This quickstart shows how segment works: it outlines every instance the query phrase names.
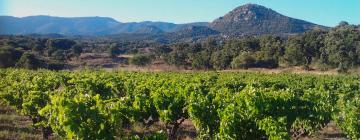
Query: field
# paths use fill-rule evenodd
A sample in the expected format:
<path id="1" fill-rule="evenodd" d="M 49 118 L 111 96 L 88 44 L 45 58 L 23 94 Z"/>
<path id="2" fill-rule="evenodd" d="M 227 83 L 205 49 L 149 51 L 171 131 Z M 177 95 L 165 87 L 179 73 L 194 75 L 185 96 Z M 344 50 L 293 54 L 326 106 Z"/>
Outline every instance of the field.
<path id="1" fill-rule="evenodd" d="M 0 84 L 0 99 L 1 103 L 0 116 L 0 139 L 41 139 L 45 138 L 54 139 L 360 139 L 360 94 L 360 77 L 356 75 L 331 75 L 278 73 L 272 74 L 249 72 L 124 72 L 89 71 L 54 71 L 42 70 L 36 71 L 13 69 L 0 70 L 0 76 L 2 80 Z"/>

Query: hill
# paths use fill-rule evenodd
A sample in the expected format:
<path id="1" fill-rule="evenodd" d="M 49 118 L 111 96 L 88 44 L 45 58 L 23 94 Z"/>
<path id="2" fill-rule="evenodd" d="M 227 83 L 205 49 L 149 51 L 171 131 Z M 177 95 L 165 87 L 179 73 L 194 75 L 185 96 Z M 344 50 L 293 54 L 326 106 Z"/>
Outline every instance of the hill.
<path id="1" fill-rule="evenodd" d="M 268 34 L 281 35 L 285 35 L 298 33 L 302 33 L 308 30 L 315 28 L 325 28 L 325 27 L 301 20 L 288 17 L 281 14 L 269 8 L 260 5 L 252 4 L 248 4 L 239 7 L 235 9 L 227 14 L 213 21 L 210 25 L 213 29 L 217 30 L 228 36 L 235 36 L 258 35 Z"/>
<path id="2" fill-rule="evenodd" d="M 252 4 L 248 4 L 239 7 L 210 23 L 206 22 L 197 22 L 185 24 L 178 24 L 166 22 L 154 22 L 150 21 L 122 23 L 111 18 L 103 17 L 77 17 L 73 18 L 44 16 L 31 16 L 22 18 L 7 16 L 0 16 L 0 34 L 5 35 L 14 34 L 18 35 L 29 34 L 59 34 L 67 36 L 81 35 L 86 36 L 120 35 L 130 39 L 142 34 L 141 38 L 145 38 L 147 40 L 154 38 L 157 40 L 168 40 L 168 36 L 179 35 L 176 40 L 185 40 L 179 37 L 187 38 L 192 37 L 197 37 L 201 36 L 202 38 L 221 34 L 226 37 L 236 36 L 245 36 L 271 34 L 274 35 L 287 35 L 301 33 L 316 28 L 328 28 L 323 26 L 314 24 L 306 21 L 292 18 L 283 15 L 271 9 L 258 5 Z"/>
<path id="3" fill-rule="evenodd" d="M 0 34 L 34 34 L 32 33 L 41 34 L 51 34 L 53 33 L 67 35 L 94 35 L 101 31 L 105 28 L 111 28 L 121 23 L 111 18 L 103 17 L 86 17 L 68 18 L 62 17 L 40 16 L 32 16 L 20 18 L 7 16 L 0 16 Z"/>

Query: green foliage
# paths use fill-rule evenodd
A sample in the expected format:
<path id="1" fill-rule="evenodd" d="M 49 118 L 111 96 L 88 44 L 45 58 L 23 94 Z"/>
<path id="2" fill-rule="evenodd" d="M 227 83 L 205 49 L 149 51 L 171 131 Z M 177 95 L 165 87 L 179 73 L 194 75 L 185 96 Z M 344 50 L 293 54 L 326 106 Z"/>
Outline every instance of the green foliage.
<path id="1" fill-rule="evenodd" d="M 138 66 L 144 66 L 150 64 L 152 60 L 150 57 L 151 56 L 145 55 L 136 55 L 130 59 L 130 64 L 132 64 Z"/>
<path id="2" fill-rule="evenodd" d="M 57 50 L 55 51 L 51 54 L 51 58 L 55 60 L 63 61 L 67 60 L 68 55 L 67 51 L 61 50 Z"/>
<path id="3" fill-rule="evenodd" d="M 304 57 L 305 55 L 302 49 L 304 48 L 303 46 L 303 42 L 302 42 L 300 37 L 293 37 L 295 38 L 290 38 L 287 43 L 287 46 L 285 50 L 284 59 L 287 63 L 288 65 L 293 66 L 297 66 L 305 64 L 305 60 L 306 61 Z"/>
<path id="4" fill-rule="evenodd" d="M 108 49 L 107 51 L 110 57 L 112 57 L 112 58 L 117 56 L 118 54 L 119 56 L 119 50 L 117 46 L 115 45 L 111 45 Z"/>
<path id="5" fill-rule="evenodd" d="M 276 68 L 279 66 L 300 66 L 307 70 L 318 69 L 324 70 L 337 68 L 340 73 L 345 73 L 349 70 L 360 65 L 360 33 L 359 26 L 349 24 L 344 22 L 333 28 L 326 30 L 316 29 L 286 37 L 280 37 L 272 35 L 232 38 L 222 39 L 218 36 L 214 36 L 207 38 L 193 38 L 191 42 L 172 44 L 167 44 L 172 41 L 167 40 L 159 41 L 166 44 L 158 44 L 151 41 L 124 41 L 123 39 L 115 40 L 104 38 L 91 38 L 58 39 L 29 36 L 4 36 L 0 43 L 0 67 L 6 68 L 15 66 L 22 53 L 26 52 L 34 55 L 47 65 L 58 63 L 66 65 L 72 57 L 77 57 L 84 53 L 102 54 L 107 53 L 110 57 L 115 58 L 120 54 L 141 54 L 150 56 L 160 61 L 163 60 L 168 64 L 178 67 L 198 69 L 211 69 L 222 70 L 232 68 Z M 112 59 L 113 62 L 127 64 L 127 61 L 121 58 Z M 140 60 L 136 58 L 136 63 L 140 65 L 145 65 Z M 106 57 L 101 54 L 96 57 Z M 190 30 L 197 29 L 197 28 L 189 28 Z M 198 28 L 201 30 L 207 28 Z M 91 57 L 83 57 L 87 59 Z M 249 60 L 249 62 L 244 61 Z"/>
<path id="6" fill-rule="evenodd" d="M 76 56 L 81 56 L 79 55 L 83 52 L 83 48 L 82 47 L 78 45 L 75 45 L 71 47 L 72 53 Z"/>
<path id="7" fill-rule="evenodd" d="M 208 69 L 212 68 L 211 59 L 211 53 L 210 53 L 206 51 L 203 51 L 194 55 L 193 56 L 192 61 L 191 59 L 192 63 L 192 67 L 198 69 Z"/>
<path id="8" fill-rule="evenodd" d="M 346 132 L 349 138 L 354 139 L 359 139 L 360 137 L 360 100 L 358 92 L 359 88 L 358 83 L 349 81 L 349 82 L 346 86 L 341 88 L 339 91 L 341 96 L 340 100 L 338 100 L 337 105 L 337 113 L 335 113 L 333 117 L 334 117 L 337 123 L 342 129 L 342 130 Z"/>
<path id="9" fill-rule="evenodd" d="M 135 87 L 134 88 L 133 94 L 134 98 L 132 105 L 134 109 L 136 114 L 133 118 L 136 121 L 138 121 L 148 126 L 149 125 L 151 125 L 159 120 L 159 114 L 156 108 L 152 99 L 153 98 L 149 98 L 151 93 L 151 89 L 155 87 L 149 87 L 151 86 L 155 86 L 151 84 L 145 84 L 143 85 L 139 85 Z"/>
<path id="10" fill-rule="evenodd" d="M 277 120 L 275 120 L 271 117 L 263 119 L 259 121 L 258 121 L 257 125 L 258 125 L 260 129 L 264 130 L 269 137 L 270 140 L 282 140 L 287 139 L 289 140 L 290 138 L 286 129 L 286 121 L 284 118 L 280 118 Z"/>
<path id="11" fill-rule="evenodd" d="M 46 46 L 48 47 L 55 50 L 66 50 L 71 49 L 72 46 L 76 44 L 76 42 L 72 40 L 66 39 L 49 39 L 48 41 L 47 39 Z"/>
<path id="12" fill-rule="evenodd" d="M 170 82 L 164 81 L 163 80 L 163 85 L 154 91 L 151 95 L 154 105 L 159 115 L 160 120 L 165 123 L 167 131 L 168 131 L 169 139 L 176 139 L 176 135 L 177 131 L 184 120 L 188 118 L 188 115 L 186 109 L 186 101 L 185 99 L 182 85 L 174 83 L 177 81 Z"/>
<path id="13" fill-rule="evenodd" d="M 341 26 L 341 25 L 337 27 L 330 31 L 325 39 L 325 47 L 326 45 L 325 53 L 328 54 L 326 58 L 331 66 L 338 67 L 339 71 L 341 72 L 345 72 L 349 69 L 355 66 L 359 61 L 359 50 L 358 46 L 357 46 L 360 41 L 360 33 L 358 29 L 358 27 L 350 25 L 346 26 L 346 25 Z"/>
<path id="14" fill-rule="evenodd" d="M 42 62 L 35 57 L 35 55 L 28 53 L 23 53 L 23 54 L 19 60 L 16 64 L 16 67 L 21 68 L 30 69 L 34 69 L 32 70 L 37 69 L 43 67 L 42 64 Z"/>
<path id="15" fill-rule="evenodd" d="M 51 95 L 53 91 L 59 87 L 61 80 L 62 82 L 62 77 L 52 72 L 41 72 L 35 73 L 37 72 L 14 70 L 9 70 L 7 75 L 4 77 L 2 85 L 5 87 L 0 90 L 0 98 L 5 101 L 8 105 L 13 106 L 17 111 L 26 116 L 29 116 L 33 122 L 34 126 L 38 128 L 38 127 L 42 128 L 44 138 L 46 138 L 51 134 L 51 130 L 46 124 L 47 120 L 44 116 L 39 114 L 39 111 L 47 105 L 50 100 L 49 96 Z"/>
<path id="16" fill-rule="evenodd" d="M 187 50 L 185 49 L 189 48 L 189 45 L 187 44 L 179 44 L 181 45 L 172 46 L 174 47 L 172 52 L 166 55 L 165 56 L 165 60 L 168 64 L 173 65 L 178 67 L 183 66 L 187 66 L 187 61 L 186 61 L 188 58 L 188 54 L 189 54 Z"/>
<path id="17" fill-rule="evenodd" d="M 344 108 L 341 113 L 342 117 L 340 121 L 341 127 L 352 139 L 359 139 L 360 137 L 360 133 L 359 135 L 360 129 L 360 107 L 360 100 L 358 96 L 350 101 L 347 102 L 344 106 Z"/>
<path id="18" fill-rule="evenodd" d="M 15 66 L 16 62 L 21 56 L 21 52 L 16 50 L 13 48 L 9 46 L 1 48 L 0 49 L 0 68 L 6 68 Z"/>
<path id="19" fill-rule="evenodd" d="M 256 59 L 251 56 L 251 55 L 247 53 L 243 53 L 243 54 L 238 55 L 240 56 L 235 57 L 231 63 L 231 67 L 235 69 L 238 68 L 242 68 L 246 69 L 254 66 L 255 64 Z"/>
<path id="20" fill-rule="evenodd" d="M 333 119 L 351 139 L 359 139 L 359 88 L 358 84 L 359 76 L 327 76 L 279 74 L 239 73 L 149 73 L 89 71 L 68 72 L 64 71 L 56 72 L 43 70 L 35 71 L 7 69 L 0 71 L 0 76 L 3 77 L 0 86 L 0 99 L 24 115 L 31 118 L 35 127 L 43 129 L 44 138 L 50 135 L 52 130 L 58 135 L 65 139 L 137 139 L 141 138 L 128 136 L 123 130 L 133 123 L 142 123 L 148 127 L 156 122 L 161 121 L 166 126 L 168 139 L 176 139 L 178 130 L 186 119 L 190 119 L 195 126 L 199 139 L 283 139 L 298 138 L 311 135 L 325 126 Z M 161 134 L 142 138 L 155 139 L 164 139 L 164 134 Z"/>
<path id="21" fill-rule="evenodd" d="M 336 27 L 328 31 L 317 29 L 312 30 L 299 35 L 291 36 L 287 39 L 274 36 L 244 37 L 237 39 L 231 39 L 218 44 L 211 40 L 207 40 L 200 44 L 177 44 L 172 46 L 173 49 L 167 56 L 168 63 L 178 66 L 186 66 L 190 63 L 194 69 L 207 69 L 212 68 L 221 70 L 231 68 L 246 68 L 251 67 L 270 68 L 275 68 L 282 64 L 286 64 L 288 66 L 301 66 L 310 71 L 312 68 L 338 68 L 340 72 L 346 72 L 350 69 L 360 64 L 358 47 L 360 43 L 359 38 L 359 26 L 344 24 Z M 249 59 L 244 59 L 252 57 L 254 59 L 250 67 L 242 62 Z M 249 55 L 242 56 L 243 53 L 248 53 Z"/>
<path id="22" fill-rule="evenodd" d="M 259 130 L 257 126 L 256 127 L 256 123 L 253 119 L 255 118 L 251 112 L 246 112 L 246 109 L 242 109 L 241 107 L 244 107 L 244 104 L 240 104 L 234 105 L 235 104 L 231 104 L 228 106 L 223 110 L 219 113 L 220 119 L 221 120 L 219 130 L 220 131 L 218 137 L 221 139 L 256 139 L 261 138 L 265 136 L 263 131 Z"/>
<path id="23" fill-rule="evenodd" d="M 227 53 L 220 51 L 217 52 L 214 52 L 211 57 L 211 61 L 214 68 L 220 70 L 222 70 L 228 68 L 232 60 L 232 56 Z"/>
<path id="24" fill-rule="evenodd" d="M 48 118 L 48 122 L 55 132 L 61 136 L 68 139 L 115 139 L 115 135 L 116 136 L 120 134 L 119 129 L 124 121 L 126 120 L 126 113 L 128 113 L 128 107 L 124 107 L 124 105 L 121 100 L 117 102 L 111 100 L 107 101 L 101 99 L 100 95 L 93 96 L 88 94 L 78 94 L 74 96 L 67 96 L 66 93 L 62 93 L 66 95 L 55 95 L 51 97 L 51 103 L 45 108 L 40 112 Z"/>
<path id="25" fill-rule="evenodd" d="M 219 128 L 219 117 L 217 111 L 220 107 L 220 103 L 216 102 L 216 93 L 212 92 L 212 87 L 216 88 L 216 84 L 218 77 L 217 75 L 210 75 L 201 78 L 195 77 L 193 81 L 188 84 L 187 92 L 191 96 L 187 95 L 188 108 L 187 109 L 190 117 L 196 128 L 198 132 L 198 137 L 201 139 L 213 139 L 217 133 Z"/>

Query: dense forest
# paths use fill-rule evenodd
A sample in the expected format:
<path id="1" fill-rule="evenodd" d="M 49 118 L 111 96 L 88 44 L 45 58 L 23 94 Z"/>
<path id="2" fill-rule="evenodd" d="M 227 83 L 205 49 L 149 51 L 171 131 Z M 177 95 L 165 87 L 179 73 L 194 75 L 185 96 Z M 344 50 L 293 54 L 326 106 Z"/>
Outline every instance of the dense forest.
<path id="1" fill-rule="evenodd" d="M 301 34 L 284 37 L 270 35 L 254 36 L 249 36 L 238 38 L 227 39 L 216 37 L 210 37 L 199 42 L 185 43 L 167 44 L 121 41 L 107 37 L 66 37 L 22 36 L 0 36 L 0 68 L 14 67 L 32 69 L 44 68 L 49 69 L 65 69 L 76 67 L 68 63 L 71 60 L 75 60 L 84 53 L 104 54 L 113 61 L 128 64 L 128 63 L 140 66 L 150 65 L 155 61 L 162 61 L 167 64 L 181 68 L 192 69 L 220 70 L 229 69 L 270 68 L 301 66 L 306 70 L 317 69 L 321 70 L 336 69 L 340 72 L 346 72 L 352 68 L 356 68 L 360 63 L 360 26 L 350 25 L 346 22 L 341 22 L 339 25 L 328 30 L 322 29 L 315 29 Z M 133 55 L 130 60 L 122 61 L 117 61 L 119 54 Z"/>

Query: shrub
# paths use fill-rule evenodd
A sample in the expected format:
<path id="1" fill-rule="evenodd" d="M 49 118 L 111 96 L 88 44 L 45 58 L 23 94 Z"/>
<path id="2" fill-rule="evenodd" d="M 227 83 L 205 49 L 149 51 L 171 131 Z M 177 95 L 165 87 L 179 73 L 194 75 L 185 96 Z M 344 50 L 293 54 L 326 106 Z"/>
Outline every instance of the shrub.
<path id="1" fill-rule="evenodd" d="M 41 61 L 36 58 L 33 54 L 28 53 L 24 53 L 16 64 L 16 67 L 20 68 L 33 69 L 37 69 L 42 67 L 41 62 Z"/>
<path id="2" fill-rule="evenodd" d="M 236 57 L 235 57 L 231 63 L 231 67 L 234 68 L 246 68 L 244 69 L 254 66 L 256 61 L 254 57 L 253 57 L 249 54 L 245 53 L 240 55 Z"/>
<path id="3" fill-rule="evenodd" d="M 7 47 L 3 47 L 5 48 L 0 48 L 0 68 L 6 68 L 15 66 L 16 62 L 21 56 L 21 52 L 14 49 L 15 48 Z"/>
<path id="4" fill-rule="evenodd" d="M 150 64 L 152 60 L 151 60 L 150 56 L 146 55 L 135 55 L 134 57 L 130 59 L 130 64 L 132 64 L 138 66 L 144 66 Z"/>

